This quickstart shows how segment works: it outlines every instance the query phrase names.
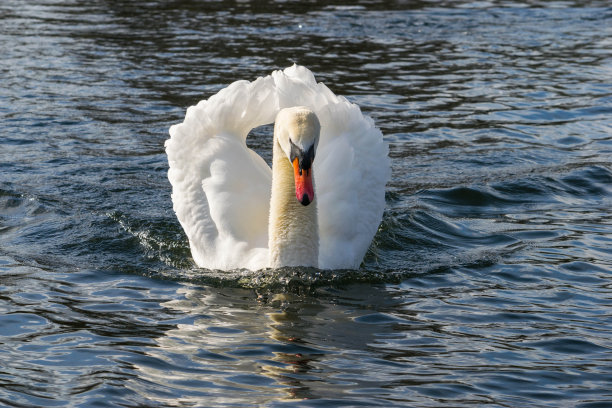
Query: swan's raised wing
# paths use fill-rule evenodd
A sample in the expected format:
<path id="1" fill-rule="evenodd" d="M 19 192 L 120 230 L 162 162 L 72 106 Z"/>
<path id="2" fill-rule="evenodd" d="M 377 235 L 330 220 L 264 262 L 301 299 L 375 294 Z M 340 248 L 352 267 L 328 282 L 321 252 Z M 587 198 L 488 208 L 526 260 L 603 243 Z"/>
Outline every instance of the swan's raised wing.
<path id="1" fill-rule="evenodd" d="M 358 268 L 364 257 L 380 224 L 385 205 L 385 187 L 390 175 L 390 169 L 387 144 L 383 142 L 382 134 L 369 117 L 363 116 L 358 106 L 350 103 L 341 97 L 336 103 L 332 103 L 318 113 L 322 126 L 322 135 L 313 170 L 319 202 L 319 218 L 320 242 L 319 267 L 325 269 Z"/>
<path id="2" fill-rule="evenodd" d="M 268 103 L 273 99 L 274 84 L 268 76 L 251 83 L 244 81 L 235 82 L 212 97 L 188 109 L 184 122 L 170 127 L 171 138 L 166 141 L 166 150 L 170 166 L 168 176 L 173 188 L 172 197 L 174 210 L 189 240 L 192 254 L 196 263 L 202 267 L 225 270 L 239 268 L 258 269 L 268 266 L 267 232 L 271 181 L 271 170 L 262 158 L 246 146 L 246 136 L 252 128 L 272 122 L 276 111 L 275 104 Z"/>

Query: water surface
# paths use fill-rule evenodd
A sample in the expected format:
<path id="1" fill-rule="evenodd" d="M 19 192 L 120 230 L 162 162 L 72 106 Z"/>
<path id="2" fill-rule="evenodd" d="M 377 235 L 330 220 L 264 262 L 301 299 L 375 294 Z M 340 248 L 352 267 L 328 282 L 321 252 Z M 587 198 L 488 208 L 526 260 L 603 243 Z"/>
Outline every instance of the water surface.
<path id="1" fill-rule="evenodd" d="M 0 405 L 11 407 L 157 407 L 264 406 L 609 407 L 612 403 L 612 10 L 606 2 L 376 2 L 342 3 L 148 1 L 4 0 L 0 6 L 0 79 Z M 379 231 L 360 271 L 319 271 L 299 268 L 262 273 L 205 271 L 194 266 L 187 241 L 172 210 L 164 144 L 169 126 L 182 120 L 187 108 L 238 79 L 251 80 L 297 62 L 307 66 L 336 93 L 346 96 L 377 122 L 390 146 L 393 174 L 387 188 L 387 209 Z M 254 129 L 248 142 L 269 159 L 270 126 Z"/>

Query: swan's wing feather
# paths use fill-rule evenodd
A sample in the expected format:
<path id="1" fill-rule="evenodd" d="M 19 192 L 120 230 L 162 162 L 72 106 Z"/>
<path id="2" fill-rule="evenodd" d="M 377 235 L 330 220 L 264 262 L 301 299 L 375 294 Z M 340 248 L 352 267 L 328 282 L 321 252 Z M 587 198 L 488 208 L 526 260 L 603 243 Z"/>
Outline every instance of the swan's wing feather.
<path id="1" fill-rule="evenodd" d="M 173 188 L 172 197 L 174 210 L 187 235 L 195 262 L 200 266 L 212 269 L 228 269 L 241 268 L 258 269 L 267 266 L 267 230 L 271 181 L 271 170 L 261 157 L 246 147 L 245 139 L 250 129 L 274 120 L 275 104 L 272 80 L 263 78 L 254 82 L 238 81 L 211 97 L 188 109 L 184 122 L 170 127 L 171 138 L 165 142 L 170 167 L 168 176 Z"/>
<path id="2" fill-rule="evenodd" d="M 319 203 L 320 249 L 319 266 L 326 269 L 349 268 L 358 268 L 380 224 L 385 205 L 385 187 L 390 175 L 390 169 L 387 144 L 383 142 L 382 134 L 374 125 L 371 119 L 362 115 L 357 106 L 346 101 L 329 106 L 329 121 L 324 119 L 327 124 L 326 134 L 322 138 L 323 143 L 317 151 L 314 173 Z"/>

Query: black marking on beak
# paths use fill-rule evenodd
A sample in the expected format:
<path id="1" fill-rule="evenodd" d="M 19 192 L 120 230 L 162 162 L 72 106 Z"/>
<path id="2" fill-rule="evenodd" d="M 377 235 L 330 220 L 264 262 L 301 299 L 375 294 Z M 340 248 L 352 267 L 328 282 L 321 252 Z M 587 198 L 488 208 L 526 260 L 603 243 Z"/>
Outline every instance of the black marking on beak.
<path id="1" fill-rule="evenodd" d="M 297 157 L 300 175 L 302 174 L 302 170 L 310 170 L 315 155 L 314 150 L 314 144 L 305 152 L 293 143 L 291 139 L 289 139 L 290 145 L 291 145 L 290 160 L 292 163 Z"/>

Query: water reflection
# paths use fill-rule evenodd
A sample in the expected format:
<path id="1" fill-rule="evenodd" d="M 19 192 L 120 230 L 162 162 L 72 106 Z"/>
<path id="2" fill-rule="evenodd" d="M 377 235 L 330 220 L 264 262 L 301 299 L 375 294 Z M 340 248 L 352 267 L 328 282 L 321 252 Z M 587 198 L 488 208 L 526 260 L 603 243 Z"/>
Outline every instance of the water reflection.
<path id="1" fill-rule="evenodd" d="M 182 403 L 201 403 L 205 395 L 207 402 L 221 404 L 238 403 L 243 400 L 236 392 L 249 392 L 254 404 L 269 402 L 271 397 L 280 401 L 302 399 L 337 399 L 340 394 L 353 392 L 365 386 L 359 369 L 350 374 L 354 358 L 368 352 L 367 346 L 386 338 L 393 338 L 393 325 L 388 324 L 393 319 L 362 309 L 367 302 L 382 304 L 390 302 L 384 289 L 371 287 L 355 288 L 338 298 L 336 294 L 322 292 L 318 298 L 285 293 L 257 295 L 254 291 L 224 288 L 201 288 L 186 286 L 178 290 L 181 299 L 164 302 L 164 307 L 190 316 L 190 322 L 179 324 L 156 339 L 159 348 L 149 348 L 144 358 L 132 362 L 140 372 L 138 378 L 130 382 L 129 387 L 147 399 L 164 400 L 163 389 L 181 389 Z M 345 373 L 336 377 L 321 373 L 330 369 L 341 370 Z M 365 299 L 361 296 L 366 289 L 368 294 Z M 157 385 L 151 390 L 150 383 Z"/>
<path id="2" fill-rule="evenodd" d="M 324 308 L 316 302 L 307 303 L 302 299 L 290 294 L 277 294 L 265 301 L 268 307 L 275 305 L 281 310 L 273 312 L 267 312 L 268 324 L 266 332 L 269 338 L 281 344 L 287 344 L 292 346 L 292 350 L 288 352 L 273 351 L 273 355 L 268 364 L 264 364 L 261 368 L 264 373 L 274 379 L 279 385 L 286 387 L 283 391 L 287 394 L 283 399 L 291 400 L 296 399 L 307 399 L 320 398 L 309 385 L 308 381 L 316 378 L 316 366 L 327 353 L 323 350 L 314 348 L 309 343 L 309 330 L 312 326 L 306 317 L 316 317 Z M 304 318 L 300 314 L 304 312 Z"/>
<path id="3" fill-rule="evenodd" d="M 261 374 L 260 360 L 270 353 L 268 340 L 261 337 L 260 330 L 268 321 L 264 313 L 257 313 L 258 305 L 251 290 L 206 289 L 187 286 L 177 291 L 178 299 L 164 303 L 165 307 L 190 316 L 190 322 L 180 324 L 157 339 L 159 347 L 148 350 L 146 358 L 135 363 L 140 373 L 138 378 L 129 385 L 147 400 L 170 402 L 176 401 L 176 395 L 170 392 L 165 396 L 163 390 L 180 389 L 182 395 L 178 402 L 186 404 L 201 404 L 204 399 L 211 405 L 234 404 L 243 400 L 241 393 L 248 392 L 255 404 L 262 403 L 269 398 L 282 392 L 269 386 L 276 382 Z"/>

